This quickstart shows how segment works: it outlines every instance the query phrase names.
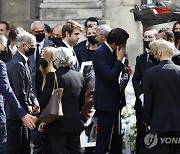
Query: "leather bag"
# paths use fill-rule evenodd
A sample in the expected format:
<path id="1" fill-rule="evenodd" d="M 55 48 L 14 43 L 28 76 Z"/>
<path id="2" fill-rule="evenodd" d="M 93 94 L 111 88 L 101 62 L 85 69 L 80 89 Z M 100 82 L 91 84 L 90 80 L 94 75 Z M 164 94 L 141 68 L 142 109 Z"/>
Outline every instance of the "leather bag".
<path id="1" fill-rule="evenodd" d="M 61 100 L 63 92 L 64 89 L 62 88 L 58 88 L 58 87 L 57 77 L 55 73 L 54 72 L 55 76 L 54 85 L 52 93 L 50 99 L 48 103 L 42 112 L 39 118 L 39 121 L 43 122 L 47 124 L 52 122 L 58 119 L 63 116 L 62 104 Z M 58 89 L 55 89 L 55 85 L 57 88 Z"/>

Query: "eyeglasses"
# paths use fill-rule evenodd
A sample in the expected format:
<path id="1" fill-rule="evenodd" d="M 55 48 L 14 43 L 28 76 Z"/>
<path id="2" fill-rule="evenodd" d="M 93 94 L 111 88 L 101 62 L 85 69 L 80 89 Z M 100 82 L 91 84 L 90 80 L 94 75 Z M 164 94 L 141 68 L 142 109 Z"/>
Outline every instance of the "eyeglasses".
<path id="1" fill-rule="evenodd" d="M 155 37 L 151 36 L 145 36 L 142 38 L 147 39 L 145 38 L 152 39 Z"/>
<path id="2" fill-rule="evenodd" d="M 155 56 L 159 53 L 157 52 L 153 55 Z"/>
<path id="3" fill-rule="evenodd" d="M 150 55 L 156 56 L 158 53 L 157 51 L 154 55 L 152 52 L 149 52 Z"/>
<path id="4" fill-rule="evenodd" d="M 35 48 L 35 45 L 31 45 L 30 47 L 28 46 L 30 45 L 24 44 L 29 48 Z"/>
<path id="5" fill-rule="evenodd" d="M 44 30 L 41 30 L 37 31 L 33 31 L 37 34 L 42 33 L 44 33 Z"/>

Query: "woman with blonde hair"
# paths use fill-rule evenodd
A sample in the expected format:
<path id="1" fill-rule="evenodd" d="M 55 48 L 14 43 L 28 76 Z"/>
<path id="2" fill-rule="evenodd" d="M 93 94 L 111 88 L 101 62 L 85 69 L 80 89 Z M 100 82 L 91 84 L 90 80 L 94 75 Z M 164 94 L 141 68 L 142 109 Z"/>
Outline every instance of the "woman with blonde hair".
<path id="1" fill-rule="evenodd" d="M 42 73 L 43 77 L 43 81 L 42 88 L 43 91 L 46 81 L 46 75 L 50 72 L 55 72 L 55 69 L 53 65 L 53 59 L 54 55 L 53 57 L 55 50 L 55 48 L 53 47 L 47 46 L 49 47 L 45 47 L 42 51 L 41 53 L 40 64 L 40 69 Z"/>
<path id="2" fill-rule="evenodd" d="M 40 69 L 42 73 L 43 79 L 42 88 L 42 93 L 40 97 L 39 104 L 40 104 L 41 112 L 42 112 L 46 105 L 47 105 L 52 93 L 54 86 L 55 72 L 55 68 L 53 66 L 53 61 L 54 53 L 56 49 L 56 48 L 48 46 L 43 49 L 40 56 Z M 45 123 L 42 122 L 39 126 L 39 129 L 42 133 L 42 129 L 44 126 L 43 139 L 43 153 L 46 154 L 52 153 L 51 150 L 51 145 L 49 143 L 49 136 L 47 132 L 47 127 L 45 126 L 44 128 Z"/>

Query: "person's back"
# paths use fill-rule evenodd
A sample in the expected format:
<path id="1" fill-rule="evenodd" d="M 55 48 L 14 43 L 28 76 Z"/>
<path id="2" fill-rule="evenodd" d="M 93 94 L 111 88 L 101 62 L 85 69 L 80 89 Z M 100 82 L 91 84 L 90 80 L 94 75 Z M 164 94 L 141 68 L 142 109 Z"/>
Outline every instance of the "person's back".
<path id="1" fill-rule="evenodd" d="M 180 67 L 174 64 L 172 61 L 168 60 L 164 60 L 160 62 L 160 64 L 151 68 L 146 71 L 146 78 L 144 79 L 147 79 L 147 75 L 151 83 L 151 88 L 153 91 L 154 98 L 153 103 L 153 110 L 152 115 L 150 115 L 152 107 L 148 106 L 147 107 L 145 103 L 145 112 L 149 112 L 144 114 L 149 114 L 148 117 L 151 116 L 151 131 L 159 132 L 176 131 L 180 131 L 180 125 L 178 122 L 180 118 L 180 115 L 178 114 L 180 110 L 180 95 L 177 95 L 177 92 L 180 91 Z M 149 99 L 150 95 L 146 95 L 146 100 Z M 149 88 L 148 84 L 143 85 L 148 87 L 146 88 Z M 146 80 L 145 83 L 147 82 Z"/>
<path id="2" fill-rule="evenodd" d="M 51 139 L 51 144 L 53 152 L 53 154 L 69 153 L 75 153 L 80 154 L 80 139 L 81 123 L 80 110 L 81 104 L 80 95 L 82 94 L 83 90 L 84 83 L 84 79 L 81 73 L 74 70 L 72 68 L 76 62 L 76 58 L 73 54 L 69 48 L 63 47 L 58 47 L 54 54 L 54 64 L 57 69 L 55 73 L 56 73 L 58 82 L 58 88 L 64 88 L 61 101 L 62 103 L 63 112 L 63 116 L 59 119 L 47 125 L 48 127 L 49 135 Z"/>

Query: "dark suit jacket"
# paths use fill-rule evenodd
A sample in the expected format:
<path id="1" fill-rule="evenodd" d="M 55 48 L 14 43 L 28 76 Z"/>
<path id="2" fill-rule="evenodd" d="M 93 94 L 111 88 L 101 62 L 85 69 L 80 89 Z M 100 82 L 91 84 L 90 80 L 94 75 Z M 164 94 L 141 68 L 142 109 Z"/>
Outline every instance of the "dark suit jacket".
<path id="1" fill-rule="evenodd" d="M 29 64 L 31 68 L 31 75 L 32 79 L 33 89 L 37 97 L 37 92 L 39 95 L 42 84 L 42 77 L 40 73 L 38 74 L 39 76 L 40 77 L 36 78 L 37 69 L 36 66 L 36 62 L 34 58 L 34 54 L 36 54 L 36 51 L 33 55 L 28 57 L 29 59 Z M 47 39 L 44 40 L 43 48 L 48 46 L 52 46 L 54 45 L 53 42 Z M 35 83 L 37 82 L 38 84 Z"/>
<path id="2" fill-rule="evenodd" d="M 58 87 L 64 88 L 64 89 L 62 97 L 62 101 L 63 113 L 65 115 L 58 120 L 53 122 L 47 125 L 49 131 L 70 132 L 80 132 L 81 130 L 81 123 L 80 110 L 82 94 L 83 91 L 84 79 L 81 73 L 75 71 L 67 67 L 63 68 L 59 67 L 56 71 L 58 82 Z"/>
<path id="3" fill-rule="evenodd" d="M 174 51 L 174 57 L 173 55 L 172 60 L 176 65 L 180 65 L 180 52 L 176 47 Z"/>
<path id="4" fill-rule="evenodd" d="M 3 57 L 0 56 L 0 60 L 1 60 L 6 63 L 12 58 L 12 54 L 10 48 L 9 50 L 9 45 L 6 50 L 6 52 L 7 52 L 5 56 Z"/>
<path id="5" fill-rule="evenodd" d="M 78 43 L 78 44 L 74 46 L 75 50 L 77 50 L 83 47 L 86 47 L 87 40 L 84 40 Z"/>
<path id="6" fill-rule="evenodd" d="M 145 72 L 144 82 L 145 102 L 144 106 L 145 122 L 149 125 L 151 126 L 151 130 L 155 132 L 180 131 L 180 93 L 179 95 L 180 87 L 180 67 L 176 65 L 171 61 L 167 60 L 163 60 L 165 61 L 160 62 L 160 64 L 149 69 Z"/>
<path id="7" fill-rule="evenodd" d="M 93 65 L 95 73 L 95 83 L 96 81 L 95 88 L 94 100 L 95 104 L 95 109 L 101 111 L 116 111 L 120 109 L 120 90 L 118 80 L 119 76 L 121 71 L 124 70 L 125 66 L 121 61 L 117 60 L 117 58 L 115 54 L 111 52 L 107 45 L 104 43 L 95 51 L 93 61 Z"/>
<path id="8" fill-rule="evenodd" d="M 74 57 L 75 56 L 77 61 L 74 66 L 73 69 L 77 71 L 81 70 L 80 69 L 79 63 L 77 58 L 75 49 L 74 51 L 72 51 L 74 55 L 75 53 Z M 60 47 L 67 47 L 65 43 L 63 41 L 57 46 Z M 74 47 L 73 48 L 74 50 Z"/>
<path id="9" fill-rule="evenodd" d="M 19 103 L 15 96 L 11 87 L 10 86 L 7 74 L 6 66 L 4 62 L 0 61 L 0 86 L 1 84 L 0 89 L 0 123 L 6 123 L 6 117 L 4 109 L 4 103 L 3 96 L 7 101 L 5 102 L 9 103 L 9 105 L 13 110 L 13 112 L 19 116 L 21 119 L 24 115 L 25 116 L 26 113 Z M 1 133 L 2 133 L 4 132 L 0 132 Z"/>
<path id="10" fill-rule="evenodd" d="M 155 66 L 155 63 L 151 63 L 153 62 L 149 63 L 147 61 L 147 52 L 145 52 L 139 56 L 137 56 L 136 61 L 135 70 L 132 80 L 134 90 L 136 98 L 135 107 L 134 107 L 135 109 L 140 108 L 138 107 L 142 105 L 141 99 L 140 101 L 139 97 L 140 95 L 144 93 L 143 90 L 142 85 L 142 81 L 144 77 L 144 74 L 145 70 L 153 66 Z"/>
<path id="11" fill-rule="evenodd" d="M 18 52 L 16 52 L 16 53 L 11 60 L 7 63 L 7 67 L 8 75 L 10 82 L 10 84 L 17 98 L 21 105 L 25 110 L 27 112 L 29 112 L 29 107 L 34 105 L 37 104 L 38 104 L 38 102 L 35 96 L 32 88 L 32 84 L 30 71 L 27 63 L 20 53 Z M 8 119 L 17 120 L 18 118 L 8 104 L 6 106 L 7 117 Z M 9 101 L 8 99 L 7 101 Z"/>

